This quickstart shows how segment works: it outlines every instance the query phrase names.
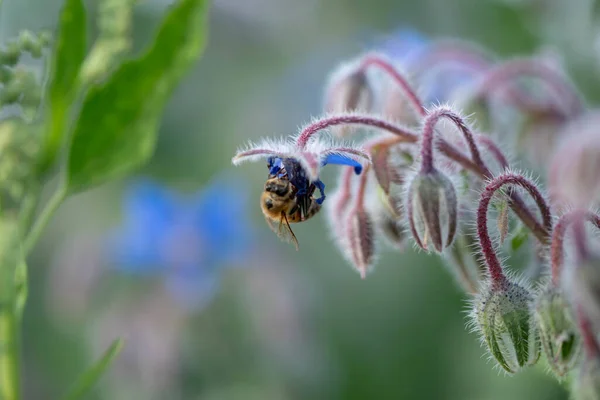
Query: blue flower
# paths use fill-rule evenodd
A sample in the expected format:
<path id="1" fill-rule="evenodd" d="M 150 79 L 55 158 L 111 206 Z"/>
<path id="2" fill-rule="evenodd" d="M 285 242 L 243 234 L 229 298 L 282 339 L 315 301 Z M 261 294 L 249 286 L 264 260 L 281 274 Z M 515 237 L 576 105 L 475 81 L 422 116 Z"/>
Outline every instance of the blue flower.
<path id="1" fill-rule="evenodd" d="M 159 275 L 164 278 L 168 289 L 179 300 L 192 305 L 206 301 L 218 286 L 219 272 L 222 267 L 244 265 L 244 260 L 251 253 L 253 232 L 246 212 L 248 197 L 243 184 L 228 177 L 221 177 L 194 195 L 184 196 L 151 180 L 140 180 L 129 187 L 125 196 L 123 224 L 111 237 L 111 253 L 117 270 L 128 274 L 149 275 Z"/>

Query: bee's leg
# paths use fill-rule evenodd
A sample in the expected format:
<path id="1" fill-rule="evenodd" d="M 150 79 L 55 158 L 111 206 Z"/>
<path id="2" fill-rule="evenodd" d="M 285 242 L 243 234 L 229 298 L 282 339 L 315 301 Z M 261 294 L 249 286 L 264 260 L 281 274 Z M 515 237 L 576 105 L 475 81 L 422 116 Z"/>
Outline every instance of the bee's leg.
<path id="1" fill-rule="evenodd" d="M 325 192 L 324 194 L 325 187 L 324 183 L 320 180 L 315 180 L 317 181 L 313 182 L 314 184 L 319 190 L 321 196 L 315 200 L 320 205 L 322 204 L 326 197 Z"/>

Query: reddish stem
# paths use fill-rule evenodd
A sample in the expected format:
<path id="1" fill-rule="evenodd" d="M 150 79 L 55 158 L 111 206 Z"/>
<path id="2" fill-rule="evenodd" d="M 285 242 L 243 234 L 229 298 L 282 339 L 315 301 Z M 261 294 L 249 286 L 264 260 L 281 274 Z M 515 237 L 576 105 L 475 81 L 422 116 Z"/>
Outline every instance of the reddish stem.
<path id="1" fill-rule="evenodd" d="M 567 113 L 576 114 L 583 110 L 583 104 L 573 88 L 558 73 L 541 62 L 533 59 L 516 59 L 504 63 L 489 71 L 485 77 L 476 93 L 476 97 L 497 89 L 519 78 L 528 76 L 539 79 L 547 85 L 555 94 L 557 99 L 565 101 Z"/>
<path id="2" fill-rule="evenodd" d="M 483 135 L 477 135 L 476 140 L 486 148 L 492 155 L 496 160 L 499 164 L 502 169 L 506 169 L 509 165 L 508 161 L 500 149 L 496 144 L 489 136 Z"/>
<path id="3" fill-rule="evenodd" d="M 376 54 L 370 54 L 365 56 L 362 62 L 360 69 L 366 69 L 370 66 L 376 66 L 384 71 L 398 84 L 405 93 L 409 101 L 420 116 L 426 116 L 426 111 L 422 102 L 417 95 L 415 91 L 409 83 L 407 79 L 403 76 L 389 60 L 383 56 Z"/>
<path id="4" fill-rule="evenodd" d="M 479 151 L 475 142 L 473 134 L 460 116 L 451 110 L 444 108 L 438 108 L 428 114 L 425 120 L 422 137 L 421 152 L 421 173 L 430 173 L 434 170 L 433 159 L 433 140 L 436 132 L 434 128 L 439 120 L 443 118 L 449 119 L 462 133 L 466 141 L 470 151 L 472 163 L 484 167 L 485 165 L 482 160 Z"/>
<path id="5" fill-rule="evenodd" d="M 357 124 L 381 129 L 389 132 L 401 138 L 405 143 L 416 143 L 419 138 L 418 134 L 402 126 L 388 122 L 377 117 L 349 114 L 343 114 L 324 118 L 314 122 L 303 129 L 297 139 L 297 144 L 300 149 L 304 148 L 312 136 L 320 131 L 332 126 L 347 124 Z M 485 165 L 477 164 L 467 157 L 459 150 L 443 139 L 440 139 L 438 145 L 439 150 L 449 158 L 460 164 L 464 168 L 474 173 L 482 179 L 489 179 L 492 175 Z M 511 207 L 515 213 L 534 234 L 540 242 L 545 244 L 548 240 L 549 232 L 544 229 L 528 210 L 525 204 L 516 193 L 510 193 Z M 501 151 L 496 146 L 497 152 Z"/>
<path id="6" fill-rule="evenodd" d="M 587 357 L 596 357 L 600 356 L 600 348 L 595 335 L 594 330 L 588 317 L 584 313 L 581 306 L 576 306 L 576 312 L 580 333 L 582 337 L 585 351 Z"/>
<path id="7" fill-rule="evenodd" d="M 297 144 L 300 149 L 304 149 L 313 135 L 320 131 L 334 126 L 343 125 L 361 125 L 381 129 L 402 137 L 408 142 L 416 142 L 418 139 L 418 134 L 402 126 L 389 122 L 377 117 L 363 115 L 345 114 L 320 119 L 303 128 L 297 139 Z"/>
<path id="8" fill-rule="evenodd" d="M 587 221 L 593 224 L 600 230 L 600 215 L 588 211 L 578 210 L 573 210 L 561 216 L 555 226 L 552 237 L 551 250 L 551 270 L 552 282 L 557 285 L 560 283 L 560 276 L 564 261 L 564 240 L 567 228 L 573 223 L 578 220 L 582 222 Z M 579 256 L 586 252 L 585 243 L 584 232 L 582 232 L 582 224 L 576 224 L 579 226 L 575 231 L 575 242 L 578 247 Z"/>
<path id="9" fill-rule="evenodd" d="M 502 286 L 506 280 L 501 264 L 497 256 L 487 228 L 487 211 L 491 200 L 496 192 L 504 186 L 508 184 L 521 186 L 528 192 L 537 204 L 541 214 L 544 226 L 549 233 L 552 228 L 552 218 L 551 213 L 546 201 L 533 182 L 520 175 L 509 173 L 505 173 L 496 177 L 487 185 L 482 194 L 480 200 L 477 213 L 477 231 L 480 243 L 481 250 L 485 260 L 493 285 L 498 288 Z"/>

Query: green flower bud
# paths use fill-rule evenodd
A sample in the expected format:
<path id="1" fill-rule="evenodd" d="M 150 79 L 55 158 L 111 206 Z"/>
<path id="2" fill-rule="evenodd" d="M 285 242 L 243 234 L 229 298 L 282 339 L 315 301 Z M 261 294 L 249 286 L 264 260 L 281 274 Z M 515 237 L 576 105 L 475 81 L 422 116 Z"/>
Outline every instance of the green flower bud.
<path id="1" fill-rule="evenodd" d="M 516 373 L 523 367 L 535 364 L 539 358 L 539 341 L 537 335 L 537 330 L 531 312 L 531 306 L 533 298 L 529 290 L 515 283 L 505 280 L 502 284 L 496 285 L 491 284 L 484 288 L 474 301 L 472 315 L 475 329 L 479 331 L 491 355 L 504 370 L 510 374 Z"/>
<path id="2" fill-rule="evenodd" d="M 8 66 L 14 66 L 18 63 L 22 53 L 22 50 L 19 45 L 15 42 L 9 42 L 4 50 L 0 50 L 0 64 Z"/>
<path id="3" fill-rule="evenodd" d="M 29 52 L 34 58 L 41 58 L 42 54 L 43 47 L 41 42 L 38 37 L 31 32 L 26 30 L 20 32 L 17 43 L 23 51 Z"/>
<path id="4" fill-rule="evenodd" d="M 0 209 L 4 216 L 10 212 L 18 213 L 30 195 L 29 190 L 37 186 L 35 172 L 39 145 L 36 127 L 26 124 L 17 117 L 0 121 L 0 152 L 2 156 L 0 160 Z"/>
<path id="5" fill-rule="evenodd" d="M 559 289 L 555 285 L 551 285 L 537 297 L 535 304 L 535 316 L 539 331 L 543 351 L 552 370 L 559 379 L 563 378 L 573 367 L 578 357 L 581 347 L 580 338 L 576 330 L 570 307 Z"/>
<path id="6" fill-rule="evenodd" d="M 600 360 L 595 357 L 593 358 L 586 358 L 582 364 L 573 385 L 573 398 L 576 400 L 600 400 Z"/>
<path id="7" fill-rule="evenodd" d="M 409 225 L 414 238 L 418 246 L 426 250 L 428 249 L 428 242 L 432 243 L 435 250 L 439 252 L 451 245 L 455 235 L 457 226 L 457 212 L 458 206 L 456 192 L 452 181 L 441 172 L 436 170 L 426 173 L 418 173 L 408 186 L 407 213 Z"/>

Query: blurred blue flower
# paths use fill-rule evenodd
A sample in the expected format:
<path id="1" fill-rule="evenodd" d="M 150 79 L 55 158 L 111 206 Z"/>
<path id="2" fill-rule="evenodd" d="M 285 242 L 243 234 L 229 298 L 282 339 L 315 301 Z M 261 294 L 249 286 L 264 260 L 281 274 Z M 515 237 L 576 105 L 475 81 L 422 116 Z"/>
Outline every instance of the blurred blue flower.
<path id="1" fill-rule="evenodd" d="M 247 216 L 248 193 L 243 184 L 230 177 L 220 177 L 192 196 L 184 196 L 153 181 L 145 179 L 136 182 L 129 187 L 125 195 L 123 209 L 123 223 L 111 236 L 110 251 L 116 270 L 129 274 L 162 276 L 169 291 L 176 299 L 192 307 L 202 304 L 210 298 L 217 288 L 221 268 L 231 266 L 244 266 L 252 248 L 253 228 Z"/>

